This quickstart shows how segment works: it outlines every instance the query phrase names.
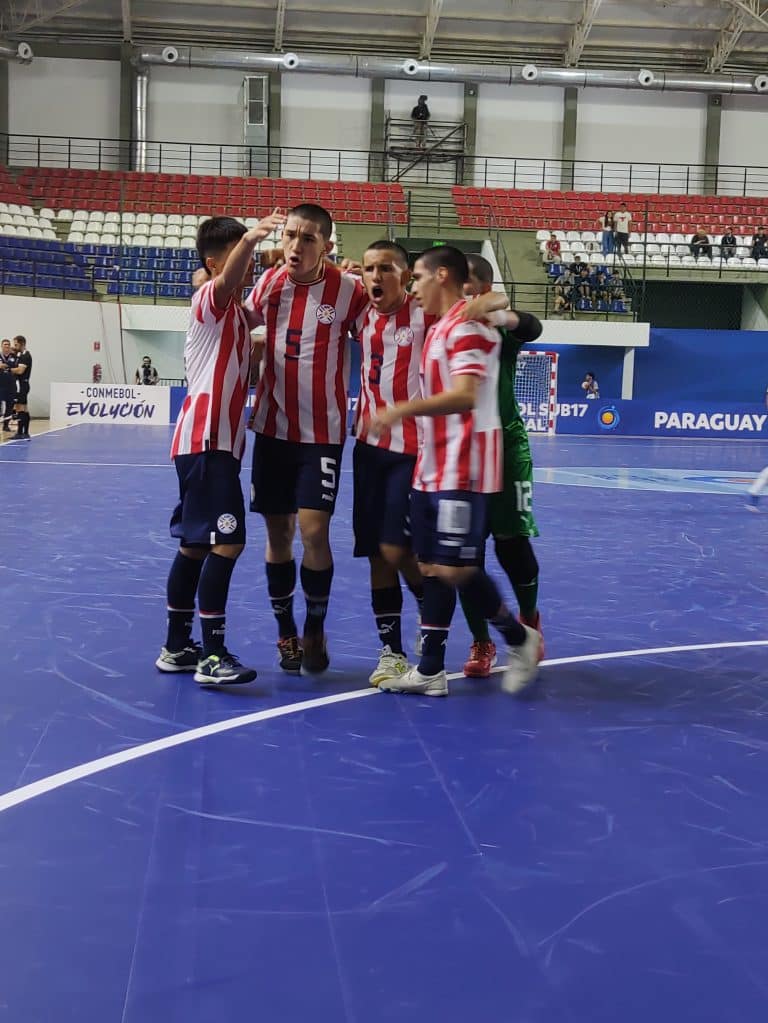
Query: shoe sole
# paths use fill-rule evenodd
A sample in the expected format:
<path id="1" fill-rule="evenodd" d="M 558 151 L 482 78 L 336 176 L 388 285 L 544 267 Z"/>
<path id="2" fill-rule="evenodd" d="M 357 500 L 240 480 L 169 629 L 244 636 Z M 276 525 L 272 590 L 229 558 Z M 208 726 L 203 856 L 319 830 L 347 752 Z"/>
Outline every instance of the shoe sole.
<path id="1" fill-rule="evenodd" d="M 162 672 L 167 673 L 185 673 L 196 672 L 196 665 L 182 666 L 172 665 L 162 661 L 160 658 L 155 663 L 156 668 Z"/>
<path id="2" fill-rule="evenodd" d="M 491 674 L 491 669 L 496 666 L 498 657 L 494 655 L 488 670 L 484 672 L 474 669 L 469 669 L 465 666 L 463 670 L 464 676 L 470 678 L 489 678 Z"/>
<path id="3" fill-rule="evenodd" d="M 256 679 L 258 673 L 254 672 L 249 672 L 247 676 L 234 678 L 214 678 L 202 675 L 196 672 L 194 676 L 195 682 L 204 687 L 218 688 L 224 686 L 248 684 Z"/>

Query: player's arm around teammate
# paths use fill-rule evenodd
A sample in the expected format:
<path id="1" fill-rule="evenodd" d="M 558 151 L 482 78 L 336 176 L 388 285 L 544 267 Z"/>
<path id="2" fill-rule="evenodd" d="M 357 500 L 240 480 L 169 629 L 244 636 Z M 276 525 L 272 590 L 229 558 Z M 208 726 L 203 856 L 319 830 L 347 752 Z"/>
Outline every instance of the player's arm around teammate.
<path id="1" fill-rule="evenodd" d="M 232 217 L 213 217 L 199 226 L 197 249 L 208 279 L 195 293 L 184 351 L 188 390 L 176 424 L 171 451 L 179 482 L 179 502 L 171 518 L 171 533 L 180 544 L 167 581 L 168 628 L 166 642 L 155 664 L 164 672 L 194 671 L 198 683 L 215 686 L 250 682 L 257 672 L 243 666 L 225 646 L 226 606 L 232 571 L 245 543 L 245 513 L 239 474 L 245 439 L 244 412 L 249 383 L 250 339 L 246 318 L 240 302 L 242 291 L 251 279 L 252 254 L 256 243 L 283 221 L 275 213 L 250 230 Z M 191 640 L 196 598 L 202 629 L 202 647 Z"/>

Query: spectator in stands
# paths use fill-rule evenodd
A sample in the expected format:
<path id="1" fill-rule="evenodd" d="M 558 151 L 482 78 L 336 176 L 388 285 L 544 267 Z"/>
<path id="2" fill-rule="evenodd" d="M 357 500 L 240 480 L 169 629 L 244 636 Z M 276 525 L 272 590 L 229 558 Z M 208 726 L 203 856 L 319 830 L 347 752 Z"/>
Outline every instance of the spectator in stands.
<path id="1" fill-rule="evenodd" d="M 415 134 L 418 142 L 419 148 L 424 148 L 426 138 L 427 124 L 430 118 L 430 112 L 427 103 L 427 95 L 420 95 L 417 104 L 411 111 L 411 118 L 414 124 Z"/>
<path id="2" fill-rule="evenodd" d="M 628 252 L 630 228 L 632 219 L 632 215 L 627 209 L 626 205 L 623 201 L 613 216 L 615 232 L 614 231 L 615 247 L 615 251 L 620 254 L 622 246 L 626 255 Z"/>
<path id="3" fill-rule="evenodd" d="M 153 386 L 158 384 L 158 372 L 152 365 L 151 357 L 148 355 L 144 355 L 141 366 L 136 370 L 135 377 L 135 384 L 145 386 Z"/>
<path id="4" fill-rule="evenodd" d="M 734 232 L 733 224 L 721 238 L 721 259 L 733 258 L 736 254 L 738 242 Z"/>
<path id="5" fill-rule="evenodd" d="M 711 259 L 712 252 L 712 248 L 709 236 L 702 227 L 698 227 L 696 232 L 692 236 L 690 242 L 690 252 L 697 260 L 702 254 Z"/>
<path id="6" fill-rule="evenodd" d="M 570 275 L 565 275 L 554 287 L 554 305 L 553 312 L 557 314 L 571 311 L 572 307 L 572 294 L 573 290 L 572 285 L 564 279 Z"/>
<path id="7" fill-rule="evenodd" d="M 599 219 L 598 221 L 602 234 L 602 254 L 605 256 L 614 252 L 615 244 L 615 231 L 614 214 L 607 210 Z"/>
<path id="8" fill-rule="evenodd" d="M 561 263 L 561 244 L 554 232 L 552 232 L 546 244 L 545 255 L 545 259 L 548 264 L 557 263 Z"/>
<path id="9" fill-rule="evenodd" d="M 751 257 L 756 260 L 763 258 L 768 258 L 768 237 L 764 226 L 760 226 L 757 232 L 753 235 Z"/>
<path id="10" fill-rule="evenodd" d="M 587 399 L 595 399 L 599 398 L 599 386 L 597 381 L 593 372 L 587 372 L 584 380 L 581 384 L 581 388 L 585 391 L 585 395 Z"/>
<path id="11" fill-rule="evenodd" d="M 576 282 L 579 298 L 590 300 L 592 295 L 593 283 L 591 279 L 589 266 L 582 263 L 582 268 Z"/>

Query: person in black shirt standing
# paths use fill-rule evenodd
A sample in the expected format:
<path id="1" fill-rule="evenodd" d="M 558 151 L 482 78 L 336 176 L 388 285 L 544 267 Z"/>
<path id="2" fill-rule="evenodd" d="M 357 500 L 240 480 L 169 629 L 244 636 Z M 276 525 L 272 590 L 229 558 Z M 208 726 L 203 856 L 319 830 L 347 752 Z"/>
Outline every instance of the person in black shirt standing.
<path id="1" fill-rule="evenodd" d="M 15 409 L 17 416 L 17 433 L 14 439 L 21 440 L 30 440 L 29 428 L 30 418 L 28 410 L 28 399 L 32 366 L 32 358 L 26 347 L 26 338 L 21 335 L 16 335 L 13 340 L 16 367 L 12 371 L 16 379 L 17 392 Z"/>
<path id="2" fill-rule="evenodd" d="M 430 112 L 426 102 L 428 97 L 422 94 L 418 99 L 417 105 L 412 109 L 411 118 L 414 123 L 416 136 L 418 142 L 419 148 L 424 148 L 426 139 L 427 123 L 430 118 Z"/>
<path id="3" fill-rule="evenodd" d="M 13 412 L 16 394 L 16 381 L 14 372 L 17 365 L 16 356 L 12 349 L 10 340 L 4 339 L 0 344 L 0 416 L 2 420 L 2 430 L 7 433 L 10 429 L 10 423 Z"/>

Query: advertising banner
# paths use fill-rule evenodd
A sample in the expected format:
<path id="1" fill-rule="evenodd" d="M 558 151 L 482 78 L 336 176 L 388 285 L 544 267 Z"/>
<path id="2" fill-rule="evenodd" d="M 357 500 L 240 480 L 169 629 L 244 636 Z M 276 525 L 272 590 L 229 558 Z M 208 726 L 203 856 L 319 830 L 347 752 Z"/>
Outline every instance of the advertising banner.
<path id="1" fill-rule="evenodd" d="M 158 386 L 147 387 L 122 384 L 106 384 L 50 383 L 50 418 L 52 426 L 57 427 L 81 423 L 143 425 L 153 426 L 170 424 L 170 388 Z"/>
<path id="2" fill-rule="evenodd" d="M 736 404 L 690 403 L 671 404 L 640 400 L 618 400 L 612 401 L 599 399 L 577 403 L 559 405 L 555 433 L 589 435 L 657 437 L 698 437 L 728 439 L 768 440 L 768 408 L 761 404 Z"/>

